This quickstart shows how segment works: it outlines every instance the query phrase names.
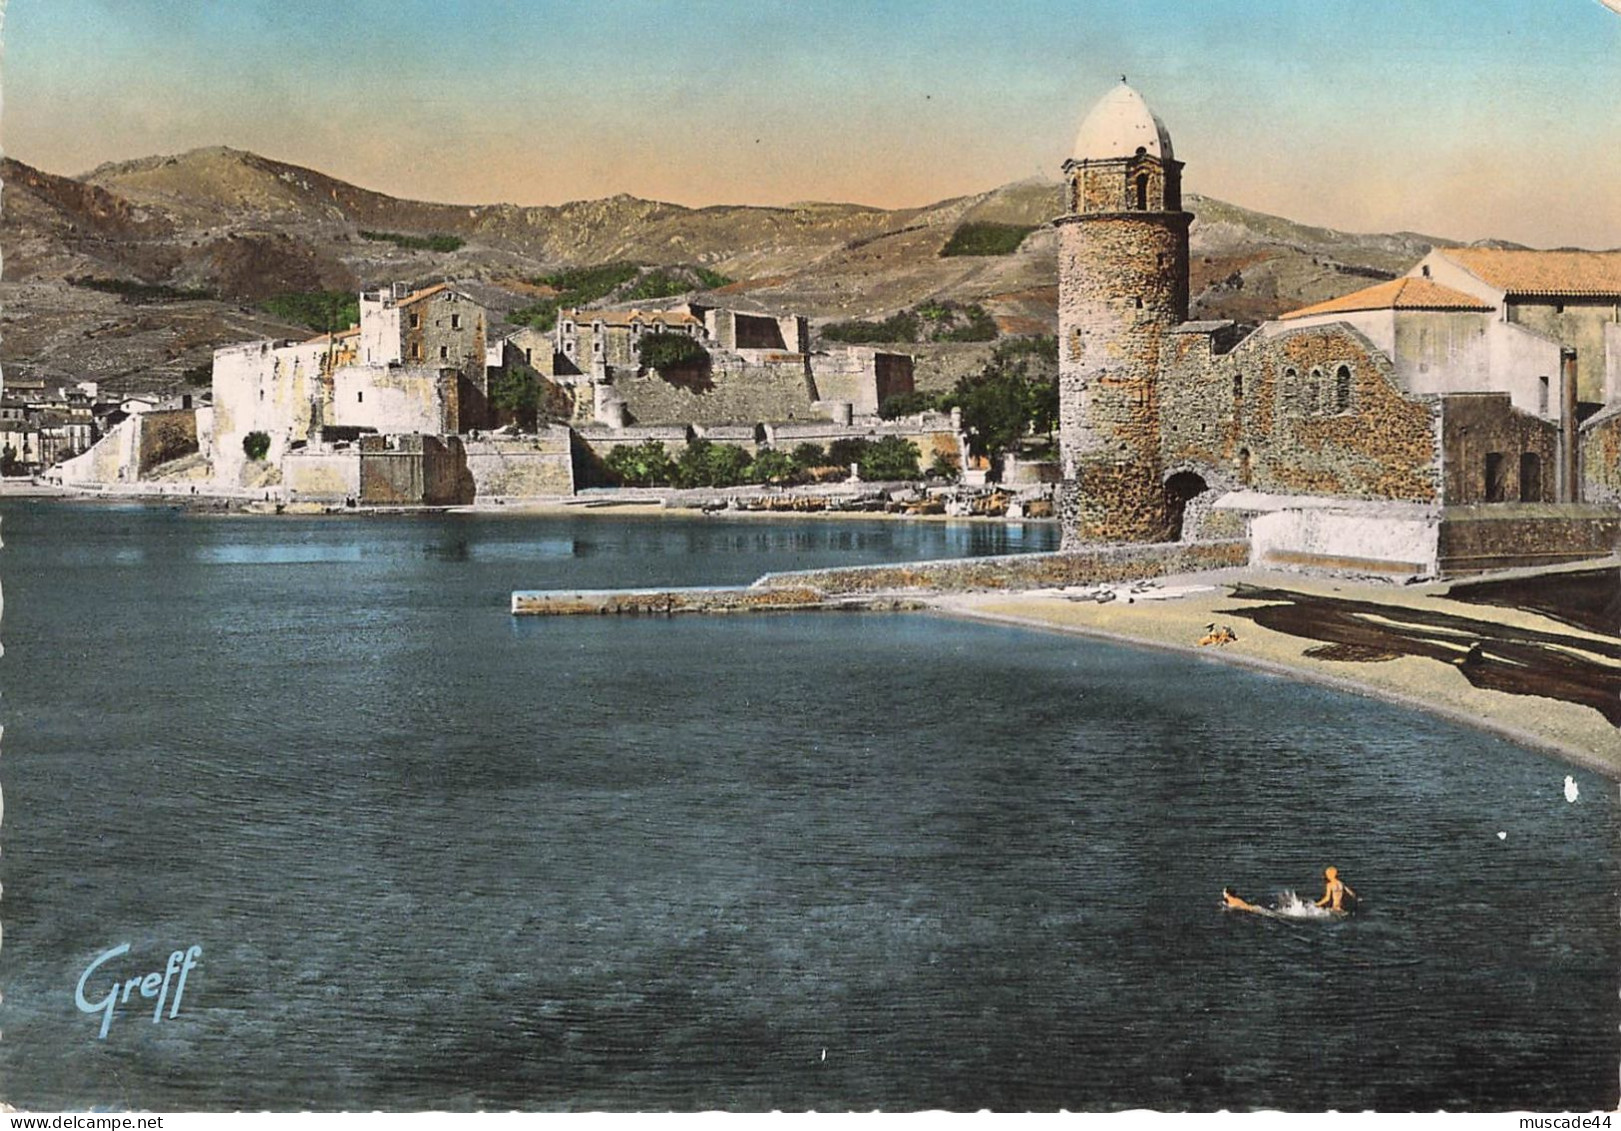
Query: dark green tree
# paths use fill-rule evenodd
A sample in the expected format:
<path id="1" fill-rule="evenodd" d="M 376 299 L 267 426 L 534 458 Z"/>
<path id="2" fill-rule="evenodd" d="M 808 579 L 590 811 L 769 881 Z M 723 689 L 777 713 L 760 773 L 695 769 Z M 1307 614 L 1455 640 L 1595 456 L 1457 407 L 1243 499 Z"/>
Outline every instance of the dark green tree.
<path id="1" fill-rule="evenodd" d="M 526 366 L 499 369 L 490 380 L 488 392 L 490 404 L 513 420 L 522 429 L 533 430 L 537 424 L 540 396 L 538 376 Z"/>
<path id="2" fill-rule="evenodd" d="M 1056 428 L 1058 413 L 1056 342 L 1049 351 L 1043 339 L 1033 339 L 1028 343 L 1009 343 L 999 346 L 981 373 L 960 378 L 947 402 L 962 409 L 963 428 L 973 454 L 993 458 L 1016 447 L 1027 435 L 1047 436 Z"/>
<path id="3" fill-rule="evenodd" d="M 781 484 L 791 482 L 799 476 L 800 469 L 793 457 L 784 453 L 768 447 L 757 452 L 749 469 L 749 478 L 756 483 L 770 483 Z"/>
<path id="4" fill-rule="evenodd" d="M 604 459 L 604 465 L 621 485 L 643 487 L 668 485 L 673 481 L 676 469 L 662 441 L 648 440 L 640 444 L 616 446 Z"/>
<path id="5" fill-rule="evenodd" d="M 706 366 L 709 360 L 709 354 L 700 343 L 689 335 L 678 333 L 657 332 L 642 335 L 637 344 L 639 361 L 643 368 L 659 370 L 692 368 Z"/>
<path id="6" fill-rule="evenodd" d="M 719 444 L 700 438 L 691 442 L 676 462 L 675 484 L 682 488 L 735 486 L 747 481 L 750 458 L 747 452 L 737 445 Z"/>
<path id="7" fill-rule="evenodd" d="M 868 444 L 859 462 L 859 469 L 862 480 L 911 480 L 919 477 L 919 450 L 916 444 L 910 440 L 896 436 L 887 436 Z"/>
<path id="8" fill-rule="evenodd" d="M 264 431 L 253 431 L 244 436 L 242 443 L 244 453 L 249 460 L 258 461 L 264 459 L 271 445 L 270 437 Z"/>
<path id="9" fill-rule="evenodd" d="M 828 466 L 830 461 L 826 449 L 819 445 L 807 441 L 796 446 L 790 454 L 791 458 L 796 466 L 803 471 Z"/>
<path id="10" fill-rule="evenodd" d="M 828 464 L 846 469 L 850 464 L 859 464 L 865 457 L 870 442 L 863 438 L 846 438 L 833 441 L 828 449 Z"/>

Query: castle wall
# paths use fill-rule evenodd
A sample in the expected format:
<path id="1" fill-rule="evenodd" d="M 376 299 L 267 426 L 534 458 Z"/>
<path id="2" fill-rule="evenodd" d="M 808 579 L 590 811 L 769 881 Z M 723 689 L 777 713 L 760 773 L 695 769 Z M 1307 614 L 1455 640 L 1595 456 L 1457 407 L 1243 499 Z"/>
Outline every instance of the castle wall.
<path id="1" fill-rule="evenodd" d="M 381 433 L 449 433 L 457 431 L 454 407 L 455 374 L 423 366 L 377 366 L 355 365 L 338 369 L 333 376 L 333 400 L 328 424 L 343 427 L 370 427 Z"/>
<path id="2" fill-rule="evenodd" d="M 360 327 L 358 360 L 363 364 L 372 365 L 398 364 L 404 360 L 402 352 L 404 340 L 401 330 L 401 310 L 380 297 L 369 297 L 364 292 L 360 299 Z"/>
<path id="3" fill-rule="evenodd" d="M 269 341 L 257 341 L 215 350 L 212 386 L 214 411 L 212 457 L 216 480 L 236 484 L 247 461 L 242 445 L 246 435 L 259 430 L 271 439 L 266 461 L 277 464 L 292 440 L 306 438 L 316 405 L 326 400 L 321 369 L 328 346 L 320 342 L 278 346 Z"/>
<path id="4" fill-rule="evenodd" d="M 138 451 L 136 461 L 136 477 L 143 476 L 158 465 L 199 452 L 199 443 L 197 409 L 177 409 L 173 410 L 152 410 L 134 418 L 138 423 Z"/>
<path id="5" fill-rule="evenodd" d="M 454 437 L 441 438 L 421 435 L 402 435 L 386 437 L 364 437 L 360 444 L 359 469 L 360 501 L 366 505 L 453 505 L 471 503 L 474 499 L 474 490 L 461 441 Z"/>
<path id="6" fill-rule="evenodd" d="M 302 449 L 289 452 L 282 461 L 283 482 L 288 502 L 314 502 L 340 504 L 360 498 L 360 454 L 358 448 L 350 447 L 335 451 Z"/>
<path id="7" fill-rule="evenodd" d="M 780 420 L 806 416 L 812 412 L 812 395 L 803 355 L 781 354 L 764 363 L 751 364 L 721 355 L 708 372 L 673 372 L 666 377 L 654 371 L 615 373 L 612 386 L 613 395 L 625 402 L 631 424 L 718 424 Z"/>
<path id="8" fill-rule="evenodd" d="M 490 437 L 464 442 L 468 470 L 472 476 L 477 498 L 517 498 L 572 494 L 575 490 L 570 429 L 563 426 L 550 426 L 533 436 L 513 437 Z"/>
<path id="9" fill-rule="evenodd" d="M 845 402 L 851 404 L 853 413 L 862 416 L 875 416 L 885 399 L 914 389 L 912 360 L 910 356 L 885 352 L 869 347 L 854 347 L 809 355 L 816 399 L 825 402 Z M 781 418 L 781 412 L 761 419 Z"/>

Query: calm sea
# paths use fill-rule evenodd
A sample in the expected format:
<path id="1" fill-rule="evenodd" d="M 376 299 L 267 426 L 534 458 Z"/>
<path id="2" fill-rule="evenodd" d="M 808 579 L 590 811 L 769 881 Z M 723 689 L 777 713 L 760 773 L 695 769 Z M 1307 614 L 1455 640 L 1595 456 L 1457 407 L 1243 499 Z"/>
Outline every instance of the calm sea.
<path id="1" fill-rule="evenodd" d="M 914 614 L 515 621 L 505 611 L 512 588 L 739 582 L 771 569 L 1048 548 L 1051 528 L 882 523 L 440 517 L 311 520 L 192 517 L 168 509 L 7 501 L 4 512 L 4 702 L 0 1099 L 25 1108 L 692 1109 L 1587 1108 L 1615 1106 L 1621 1046 L 1618 815 L 1613 785 L 1505 742 L 1403 709 L 1204 661 Z M 1314 894 L 1329 863 L 1366 898 L 1359 915 L 1340 923 L 1281 923 L 1217 909 L 1224 883 L 1255 899 L 1292 887 Z M 87 1003 L 199 946 L 177 1013 L 156 1023 L 139 981 L 108 1027 L 74 1000 L 87 967 L 126 942 L 85 981 Z"/>

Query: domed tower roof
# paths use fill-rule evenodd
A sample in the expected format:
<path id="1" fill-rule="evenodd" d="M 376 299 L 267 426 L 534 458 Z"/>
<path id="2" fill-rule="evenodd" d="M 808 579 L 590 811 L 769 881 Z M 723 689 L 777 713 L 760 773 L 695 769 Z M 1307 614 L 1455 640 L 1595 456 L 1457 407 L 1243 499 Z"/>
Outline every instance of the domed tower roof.
<path id="1" fill-rule="evenodd" d="M 1135 156 L 1140 149 L 1164 162 L 1174 161 L 1170 137 L 1163 123 L 1152 112 L 1142 97 L 1122 79 L 1091 111 L 1084 120 L 1077 136 L 1073 156 L 1077 160 L 1095 160 Z"/>

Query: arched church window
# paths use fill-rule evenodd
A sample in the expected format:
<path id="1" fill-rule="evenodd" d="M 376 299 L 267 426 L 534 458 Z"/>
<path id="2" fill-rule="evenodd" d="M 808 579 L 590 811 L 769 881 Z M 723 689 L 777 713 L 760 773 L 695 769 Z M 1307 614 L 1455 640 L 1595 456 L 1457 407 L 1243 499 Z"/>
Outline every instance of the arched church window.
<path id="1" fill-rule="evenodd" d="M 1347 366 L 1343 365 L 1337 369 L 1335 384 L 1335 410 L 1342 413 L 1350 411 L 1351 406 L 1352 384 L 1351 372 Z"/>
<path id="2" fill-rule="evenodd" d="M 1140 174 L 1136 180 L 1136 209 L 1141 210 L 1146 210 L 1148 206 L 1147 202 L 1149 178 L 1146 174 Z"/>

